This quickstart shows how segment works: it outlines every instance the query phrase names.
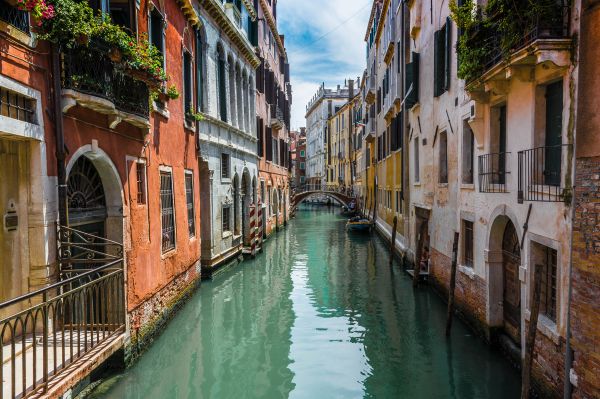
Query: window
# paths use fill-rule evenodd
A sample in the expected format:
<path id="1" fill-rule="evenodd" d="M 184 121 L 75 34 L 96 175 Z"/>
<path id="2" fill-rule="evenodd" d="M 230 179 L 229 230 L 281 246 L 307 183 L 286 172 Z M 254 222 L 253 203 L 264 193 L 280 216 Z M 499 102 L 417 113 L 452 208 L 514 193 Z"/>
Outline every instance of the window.
<path id="1" fill-rule="evenodd" d="M 452 47 L 450 40 L 451 40 L 451 30 L 452 26 L 450 17 L 447 17 L 445 25 L 438 31 L 434 35 L 434 96 L 438 97 L 448 90 L 450 86 L 450 58 Z"/>
<path id="2" fill-rule="evenodd" d="M 536 266 L 542 268 L 541 294 L 540 301 L 540 313 L 556 323 L 557 307 L 557 250 L 537 243 L 533 243 L 532 252 L 532 260 Z"/>
<path id="3" fill-rule="evenodd" d="M 217 76 L 217 81 L 219 97 L 219 107 L 220 117 L 222 121 L 227 122 L 227 102 L 226 85 L 225 56 L 223 50 L 219 46 L 218 53 Z"/>
<path id="4" fill-rule="evenodd" d="M 184 111 L 186 114 L 191 113 L 193 110 L 192 95 L 193 91 L 192 84 L 192 63 L 191 54 L 187 51 L 183 51 L 183 87 Z"/>
<path id="5" fill-rule="evenodd" d="M 225 153 L 221 153 L 221 178 L 226 179 L 230 178 L 230 158 L 229 154 Z"/>
<path id="6" fill-rule="evenodd" d="M 469 267 L 473 267 L 473 251 L 474 233 L 473 229 L 474 225 L 472 221 L 463 220 L 463 265 Z"/>
<path id="7" fill-rule="evenodd" d="M 418 137 L 416 137 L 413 142 L 414 148 L 414 179 L 415 183 L 420 181 L 419 162 L 419 142 Z"/>
<path id="8" fill-rule="evenodd" d="M 302 150 L 300 152 L 300 157 L 305 157 L 305 152 L 306 151 Z"/>
<path id="9" fill-rule="evenodd" d="M 146 204 L 146 167 L 145 163 L 141 162 L 136 162 L 136 174 L 137 196 L 137 204 L 142 205 Z"/>
<path id="10" fill-rule="evenodd" d="M 447 147 L 447 134 L 445 131 L 440 133 L 439 148 L 439 178 L 438 183 L 448 183 L 448 170 Z"/>
<path id="11" fill-rule="evenodd" d="M 397 190 L 396 193 L 396 213 L 402 213 L 402 208 L 401 210 L 402 202 L 402 192 L 399 190 Z"/>
<path id="12" fill-rule="evenodd" d="M 172 175 L 170 171 L 160 171 L 160 194 L 161 204 L 162 252 L 165 253 L 175 248 L 175 226 L 174 203 L 173 192 Z"/>
<path id="13" fill-rule="evenodd" d="M 305 170 L 305 164 L 304 162 L 300 162 L 300 170 Z"/>
<path id="14" fill-rule="evenodd" d="M 29 14 L 27 11 L 18 9 L 17 7 L 12 5 L 6 1 L 2 1 L 0 4 L 0 20 L 1 20 L 11 25 L 25 33 L 29 34 L 30 30 L 29 19 Z"/>
<path id="15" fill-rule="evenodd" d="M 462 157 L 462 183 L 467 184 L 473 184 L 474 178 L 474 136 L 472 131 L 466 119 L 463 123 Z"/>
<path id="16" fill-rule="evenodd" d="M 35 107 L 36 103 L 35 100 L 31 99 L 20 94 L 0 87 L 0 115 L 6 117 L 29 123 L 36 123 L 35 116 Z"/>
<path id="17" fill-rule="evenodd" d="M 222 231 L 223 233 L 232 231 L 231 230 L 231 226 L 230 222 L 231 216 L 231 206 L 229 205 L 223 205 L 222 210 Z"/>
<path id="18" fill-rule="evenodd" d="M 157 9 L 151 11 L 149 19 L 149 42 L 156 47 L 159 52 L 164 64 L 164 21 L 163 17 Z"/>
<path id="19" fill-rule="evenodd" d="M 188 227 L 189 236 L 190 238 L 195 236 L 195 220 L 194 203 L 193 180 L 193 171 L 185 171 L 185 181 L 186 203 L 187 207 Z"/>
<path id="20" fill-rule="evenodd" d="M 203 51 L 203 42 L 202 37 L 200 31 L 196 31 L 196 45 L 195 62 L 196 86 L 197 108 L 198 111 L 204 111 L 204 101 L 203 97 L 204 87 L 203 87 L 205 79 L 203 70 L 204 66 Z"/>
<path id="21" fill-rule="evenodd" d="M 257 116 L 257 133 L 258 137 L 257 144 L 257 155 L 260 157 L 264 157 L 264 123 L 263 119 Z"/>

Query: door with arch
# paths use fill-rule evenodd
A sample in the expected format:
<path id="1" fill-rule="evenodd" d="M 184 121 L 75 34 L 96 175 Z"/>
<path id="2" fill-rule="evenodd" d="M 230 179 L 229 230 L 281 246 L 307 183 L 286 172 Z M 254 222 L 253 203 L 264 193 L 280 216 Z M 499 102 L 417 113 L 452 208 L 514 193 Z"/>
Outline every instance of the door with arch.
<path id="1" fill-rule="evenodd" d="M 107 210 L 105 193 L 101 178 L 94 164 L 86 156 L 81 156 L 74 164 L 69 174 L 67 184 L 67 198 L 69 227 L 83 234 L 72 232 L 70 235 L 71 249 L 70 258 L 74 260 L 71 265 L 73 269 L 87 269 L 101 264 L 101 253 L 103 248 L 94 248 L 94 244 L 104 240 L 106 236 L 106 226 Z M 91 246 L 98 254 L 85 250 Z"/>
<path id="2" fill-rule="evenodd" d="M 512 338 L 515 343 L 520 343 L 521 323 L 521 298 L 519 274 L 519 268 L 521 264 L 521 256 L 520 245 L 517 233 L 513 223 L 509 221 L 504 229 L 502 245 L 503 285 L 503 327 L 507 334 Z"/>

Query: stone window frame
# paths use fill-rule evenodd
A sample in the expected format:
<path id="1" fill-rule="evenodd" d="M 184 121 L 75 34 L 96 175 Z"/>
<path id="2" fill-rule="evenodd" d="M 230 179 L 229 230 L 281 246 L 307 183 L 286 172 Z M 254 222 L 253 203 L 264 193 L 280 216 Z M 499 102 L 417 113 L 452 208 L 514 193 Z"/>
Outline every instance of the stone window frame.
<path id="1" fill-rule="evenodd" d="M 0 115 L 0 131 L 8 134 L 18 136 L 22 138 L 44 141 L 44 125 L 42 109 L 42 101 L 41 92 L 3 75 L 0 75 L 0 86 L 5 89 L 9 90 L 35 101 L 35 106 L 34 117 L 37 123 L 31 123 Z"/>

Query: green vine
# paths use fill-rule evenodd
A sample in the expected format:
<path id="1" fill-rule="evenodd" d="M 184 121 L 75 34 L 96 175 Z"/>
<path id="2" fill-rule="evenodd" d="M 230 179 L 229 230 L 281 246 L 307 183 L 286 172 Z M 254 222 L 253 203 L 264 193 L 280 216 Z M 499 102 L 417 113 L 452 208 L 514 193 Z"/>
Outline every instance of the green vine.
<path id="1" fill-rule="evenodd" d="M 457 45 L 457 52 L 459 60 L 458 77 L 470 81 L 481 75 L 484 71 L 487 63 L 490 59 L 494 60 L 496 56 L 507 59 L 513 51 L 517 48 L 533 33 L 544 34 L 544 30 L 555 30 L 563 25 L 562 7 L 553 0 L 526 0 L 522 1 L 508 0 L 489 0 L 484 7 L 479 7 L 474 0 L 464 0 L 460 6 L 455 0 L 451 0 L 449 6 L 452 18 L 461 32 Z"/>

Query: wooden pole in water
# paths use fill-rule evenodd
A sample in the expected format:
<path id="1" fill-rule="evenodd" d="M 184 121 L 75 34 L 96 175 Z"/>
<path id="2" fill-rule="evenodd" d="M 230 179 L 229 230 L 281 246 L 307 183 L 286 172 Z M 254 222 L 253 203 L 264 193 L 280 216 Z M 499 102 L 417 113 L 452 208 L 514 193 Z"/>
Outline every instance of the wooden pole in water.
<path id="1" fill-rule="evenodd" d="M 447 338 L 450 334 L 452 325 L 452 319 L 454 307 L 454 297 L 456 281 L 457 258 L 459 237 L 459 232 L 455 232 L 454 235 L 453 250 L 450 279 L 449 292 L 448 303 L 447 316 L 446 331 L 445 331 Z"/>
<path id="2" fill-rule="evenodd" d="M 531 313 L 526 340 L 525 351 L 525 358 L 523 359 L 522 370 L 522 382 L 521 399 L 528 399 L 530 392 L 531 371 L 534 352 L 535 339 L 537 330 L 537 325 L 539 312 L 541 293 L 542 265 L 535 265 L 534 289 L 531 306 Z"/>
<path id="3" fill-rule="evenodd" d="M 425 232 L 428 224 L 424 221 L 422 221 L 417 238 L 417 245 L 415 257 L 415 263 L 413 271 L 413 287 L 416 287 L 419 283 L 421 267 L 420 262 L 422 254 L 422 250 Z"/>
<path id="4" fill-rule="evenodd" d="M 392 264 L 394 256 L 395 244 L 396 235 L 397 231 L 396 232 L 397 224 L 397 216 L 394 216 L 393 221 L 393 227 L 391 235 L 391 246 L 390 251 L 391 251 L 390 255 L 390 259 L 389 263 Z"/>

